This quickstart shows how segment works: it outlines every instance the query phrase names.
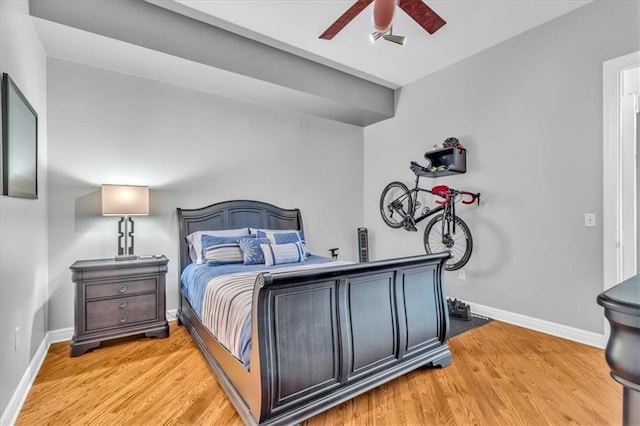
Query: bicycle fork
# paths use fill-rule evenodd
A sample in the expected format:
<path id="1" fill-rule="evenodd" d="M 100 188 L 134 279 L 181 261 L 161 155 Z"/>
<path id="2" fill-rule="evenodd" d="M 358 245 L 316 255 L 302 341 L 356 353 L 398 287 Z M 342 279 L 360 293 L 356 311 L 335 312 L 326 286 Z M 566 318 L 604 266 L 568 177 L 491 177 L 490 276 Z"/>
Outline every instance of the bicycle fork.
<path id="1" fill-rule="evenodd" d="M 455 216 L 455 205 L 446 205 L 443 213 L 441 227 L 442 243 L 449 249 L 453 248 L 454 242 L 452 235 L 454 235 L 456 231 Z"/>

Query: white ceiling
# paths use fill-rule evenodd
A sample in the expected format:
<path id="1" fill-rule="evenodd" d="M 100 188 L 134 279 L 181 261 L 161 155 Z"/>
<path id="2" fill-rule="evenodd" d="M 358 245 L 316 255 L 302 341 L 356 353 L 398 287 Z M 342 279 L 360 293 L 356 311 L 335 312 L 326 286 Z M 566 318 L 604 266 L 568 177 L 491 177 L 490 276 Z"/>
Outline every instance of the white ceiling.
<path id="1" fill-rule="evenodd" d="M 153 3 L 284 50 L 307 57 L 372 80 L 391 88 L 400 87 L 564 14 L 590 2 L 579 0 L 427 0 L 427 4 L 448 23 L 431 36 L 397 7 L 393 33 L 407 36 L 407 43 L 403 47 L 383 40 L 372 43 L 369 38 L 372 28 L 372 4 L 350 23 L 331 41 L 317 38 L 327 27 L 353 4 L 353 0 L 147 0 Z"/>

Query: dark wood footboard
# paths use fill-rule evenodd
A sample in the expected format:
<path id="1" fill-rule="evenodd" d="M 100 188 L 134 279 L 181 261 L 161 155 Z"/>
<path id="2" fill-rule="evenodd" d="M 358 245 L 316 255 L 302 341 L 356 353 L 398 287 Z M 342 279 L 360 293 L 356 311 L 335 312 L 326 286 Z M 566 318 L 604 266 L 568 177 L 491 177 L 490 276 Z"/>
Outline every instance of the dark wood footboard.
<path id="1" fill-rule="evenodd" d="M 296 423 L 420 366 L 432 362 L 444 366 L 450 363 L 450 352 L 445 342 L 448 320 L 441 280 L 442 263 L 449 255 L 435 255 L 344 266 L 300 273 L 266 274 L 260 277 L 255 289 L 254 306 L 254 342 L 258 347 L 262 395 L 259 421 L 271 423 Z"/>
<path id="2" fill-rule="evenodd" d="M 232 358 L 228 353 L 221 357 L 219 349 L 203 342 L 213 336 L 202 339 L 200 329 L 196 340 L 216 375 L 233 388 L 223 387 L 246 423 L 269 424 L 290 424 L 299 422 L 423 365 L 447 366 L 451 361 L 451 354 L 445 341 L 448 325 L 448 315 L 442 285 L 442 267 L 449 254 L 437 254 L 296 272 L 265 274 L 259 276 L 254 289 L 254 302 L 252 314 L 252 346 L 250 371 L 242 370 L 236 359 L 234 368 L 222 367 Z M 195 318 L 189 318 L 185 323 L 193 323 Z"/>

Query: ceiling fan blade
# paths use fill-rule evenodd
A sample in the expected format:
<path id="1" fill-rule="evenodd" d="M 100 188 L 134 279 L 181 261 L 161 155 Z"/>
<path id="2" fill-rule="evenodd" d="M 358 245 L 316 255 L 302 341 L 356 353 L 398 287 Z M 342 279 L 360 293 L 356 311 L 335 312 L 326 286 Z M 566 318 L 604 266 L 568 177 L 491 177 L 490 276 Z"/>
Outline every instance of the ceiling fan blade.
<path id="1" fill-rule="evenodd" d="M 399 0 L 398 6 L 412 18 L 416 22 L 426 30 L 431 35 L 447 23 L 434 11 L 421 0 Z"/>
<path id="2" fill-rule="evenodd" d="M 339 32 L 354 18 L 366 8 L 374 0 L 358 0 L 342 15 L 328 28 L 318 37 L 322 39 L 330 40 Z"/>

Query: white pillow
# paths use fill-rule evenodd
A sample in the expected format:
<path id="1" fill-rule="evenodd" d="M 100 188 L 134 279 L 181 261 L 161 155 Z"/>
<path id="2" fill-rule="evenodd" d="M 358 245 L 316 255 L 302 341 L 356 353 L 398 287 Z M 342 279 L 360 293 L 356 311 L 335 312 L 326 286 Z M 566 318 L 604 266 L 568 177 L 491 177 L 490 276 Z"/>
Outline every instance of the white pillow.
<path id="1" fill-rule="evenodd" d="M 265 266 L 271 266 L 279 264 L 304 262 L 306 260 L 306 256 L 300 242 L 294 242 L 296 243 L 278 244 L 260 244 L 260 247 L 264 255 L 265 261 Z"/>
<path id="2" fill-rule="evenodd" d="M 205 256 L 203 252 L 201 238 L 203 235 L 207 235 L 217 237 L 241 237 L 248 236 L 249 232 L 248 228 L 238 228 L 240 229 L 220 230 L 198 231 L 189 234 L 186 238 L 189 245 L 189 254 L 192 261 L 197 264 L 201 264 L 206 262 Z"/>

